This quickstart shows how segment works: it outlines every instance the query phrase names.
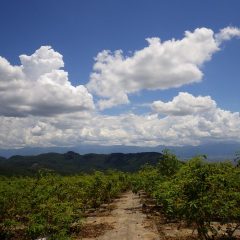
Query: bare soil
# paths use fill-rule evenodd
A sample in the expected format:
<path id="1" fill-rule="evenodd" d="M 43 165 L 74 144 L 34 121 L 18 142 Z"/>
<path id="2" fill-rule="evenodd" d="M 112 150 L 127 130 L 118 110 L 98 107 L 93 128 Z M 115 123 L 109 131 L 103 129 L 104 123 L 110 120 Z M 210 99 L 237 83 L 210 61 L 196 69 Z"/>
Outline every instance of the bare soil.
<path id="1" fill-rule="evenodd" d="M 147 218 L 146 214 L 142 213 L 142 205 L 139 196 L 134 194 L 130 191 L 121 195 L 121 197 L 115 200 L 110 207 L 111 209 L 106 208 L 105 211 L 101 210 L 102 214 L 96 214 L 92 213 L 86 220 L 83 230 L 79 239 L 88 240 L 92 239 L 105 240 L 136 240 L 160 240 L 158 233 L 157 228 L 153 220 Z"/>
<path id="2" fill-rule="evenodd" d="M 108 205 L 107 204 L 103 205 L 97 210 L 91 210 L 88 212 L 86 220 L 82 227 L 81 234 L 76 240 L 90 240 L 94 239 L 101 240 L 194 240 L 199 239 L 196 230 L 194 230 L 194 226 L 190 226 L 183 222 L 169 222 L 161 213 L 161 209 L 155 205 L 154 201 L 146 196 L 144 192 L 138 194 L 134 194 L 130 191 L 123 194 L 112 203 Z M 235 239 L 240 239 L 240 231 L 238 230 L 235 234 Z"/>

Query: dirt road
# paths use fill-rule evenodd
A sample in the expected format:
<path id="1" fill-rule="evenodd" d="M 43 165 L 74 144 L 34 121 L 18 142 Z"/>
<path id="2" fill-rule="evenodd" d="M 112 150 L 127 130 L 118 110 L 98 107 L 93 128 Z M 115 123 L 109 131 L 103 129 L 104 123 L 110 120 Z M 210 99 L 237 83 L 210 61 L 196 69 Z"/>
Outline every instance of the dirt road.
<path id="1" fill-rule="evenodd" d="M 90 239 L 107 240 L 157 240 L 159 239 L 156 227 L 152 221 L 148 219 L 146 215 L 142 213 L 142 206 L 140 200 L 138 196 L 129 191 L 123 194 L 122 194 L 120 198 L 115 200 L 114 205 L 114 209 L 108 214 L 97 214 L 96 216 L 88 217 L 86 221 L 86 224 L 92 227 L 93 236 L 87 236 L 80 238 L 86 240 Z M 100 233 L 94 236 L 94 231 Z M 91 228 L 89 230 L 91 233 Z"/>
<path id="2" fill-rule="evenodd" d="M 96 211 L 94 211 L 88 215 L 81 233 L 83 235 L 76 239 L 79 240 L 90 240 L 94 239 L 101 240 L 165 240 L 169 239 L 174 240 L 199 239 L 197 235 L 197 231 L 187 223 L 174 221 L 172 222 L 166 221 L 164 215 L 155 213 L 155 216 L 151 210 L 151 215 L 148 216 L 142 212 L 142 205 L 138 196 L 129 191 L 123 194 L 111 204 L 103 206 Z M 238 239 L 240 240 L 240 230 L 237 230 L 234 235 Z M 159 225 L 155 226 L 155 221 Z M 142 198 L 145 202 L 146 198 Z M 216 228 L 219 224 L 215 226 Z"/>

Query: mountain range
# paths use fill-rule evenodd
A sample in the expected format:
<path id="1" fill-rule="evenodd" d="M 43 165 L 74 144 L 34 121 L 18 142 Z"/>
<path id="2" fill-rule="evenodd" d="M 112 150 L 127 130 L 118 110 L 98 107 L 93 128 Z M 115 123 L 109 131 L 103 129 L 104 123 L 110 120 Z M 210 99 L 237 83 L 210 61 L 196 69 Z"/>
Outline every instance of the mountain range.
<path id="1" fill-rule="evenodd" d="M 222 142 L 218 143 L 208 143 L 197 146 L 174 146 L 162 145 L 154 147 L 146 147 L 130 146 L 120 145 L 110 146 L 88 145 L 82 145 L 71 147 L 52 147 L 32 148 L 10 149 L 0 149 L 0 156 L 7 158 L 16 155 L 25 155 L 23 156 L 36 155 L 51 152 L 60 153 L 64 153 L 69 151 L 73 151 L 80 154 L 85 154 L 94 153 L 99 154 L 122 153 L 127 153 L 150 152 L 162 152 L 162 150 L 166 148 L 171 150 L 174 153 L 181 159 L 188 159 L 194 156 L 201 154 L 207 155 L 209 160 L 225 160 L 227 159 L 232 160 L 234 157 L 237 151 L 240 151 L 240 143 L 236 142 Z"/>
<path id="2" fill-rule="evenodd" d="M 113 169 L 131 172 L 139 170 L 141 166 L 147 163 L 154 165 L 161 159 L 162 155 L 161 153 L 163 149 L 168 149 L 175 154 L 182 160 L 186 160 L 197 155 L 206 155 L 209 161 L 213 161 L 234 160 L 236 152 L 240 150 L 240 143 L 233 142 L 223 143 L 211 143 L 198 146 L 187 146 L 179 147 L 167 146 L 147 147 L 125 146 L 120 145 L 116 146 L 103 146 L 85 145 L 68 148 L 64 147 L 38 148 L 26 148 L 18 149 L 0 150 L 0 175 L 34 175 L 38 170 L 43 168 L 52 170 L 60 174 L 76 174 L 82 172 L 89 172 L 95 170 L 102 170 Z"/>
<path id="3" fill-rule="evenodd" d="M 89 154 L 81 155 L 72 151 L 63 154 L 59 153 L 48 153 L 32 156 L 24 156 L 16 155 L 9 158 L 0 158 L 0 175 L 11 176 L 29 175 L 33 175 L 37 173 L 39 169 L 44 169 L 51 170 L 62 175 L 75 174 L 90 172 L 95 170 L 99 170 L 103 171 L 112 169 L 113 170 L 118 170 L 126 172 L 133 172 L 139 170 L 142 165 L 147 164 L 156 165 L 161 158 L 163 154 L 155 152 L 131 153 L 126 154 L 122 153 L 102 154 Z"/>

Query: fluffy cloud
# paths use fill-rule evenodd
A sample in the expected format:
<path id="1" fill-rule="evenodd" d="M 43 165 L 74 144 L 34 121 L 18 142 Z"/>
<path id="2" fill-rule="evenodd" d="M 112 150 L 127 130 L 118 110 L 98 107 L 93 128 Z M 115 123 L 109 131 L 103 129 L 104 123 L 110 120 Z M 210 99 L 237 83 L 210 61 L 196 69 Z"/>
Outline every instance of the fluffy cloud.
<path id="1" fill-rule="evenodd" d="M 186 31 L 183 39 L 179 40 L 174 39 L 163 42 L 158 38 L 147 38 L 148 46 L 140 50 L 134 52 L 133 56 L 124 56 L 121 50 L 113 52 L 106 50 L 99 53 L 95 59 L 95 64 L 93 68 L 93 72 L 90 77 L 90 81 L 87 86 L 91 93 L 96 94 L 102 98 L 98 104 L 100 109 L 109 108 L 115 105 L 129 103 L 128 94 L 136 92 L 145 89 L 153 90 L 160 89 L 176 88 L 186 84 L 200 82 L 203 76 L 201 69 L 202 64 L 211 59 L 212 55 L 219 50 L 219 46 L 222 41 L 227 40 L 239 34 L 240 29 L 227 27 L 221 30 L 219 34 L 215 35 L 211 29 L 203 28 L 197 28 L 194 32 Z"/>
<path id="2" fill-rule="evenodd" d="M 86 87 L 82 85 L 74 87 L 68 79 L 68 73 L 62 69 L 64 64 L 62 55 L 47 46 L 42 47 L 30 56 L 20 55 L 20 66 L 12 66 L 5 58 L 0 57 L 0 148 L 13 148 L 41 146 L 72 146 L 80 144 L 117 145 L 132 145 L 145 146 L 168 145 L 196 145 L 207 141 L 226 140 L 240 141 L 240 116 L 238 112 L 231 112 L 219 108 L 214 100 L 209 96 L 194 96 L 189 93 L 181 92 L 169 102 L 156 101 L 151 104 L 153 112 L 142 115 L 127 113 L 113 116 L 107 115 L 94 111 L 93 94 L 98 95 L 98 104 L 101 109 L 109 108 L 124 103 L 129 103 L 128 94 L 134 93 L 144 89 L 154 90 L 170 88 L 201 81 L 203 74 L 200 68 L 206 61 L 210 60 L 213 54 L 220 49 L 220 44 L 224 41 L 239 35 L 239 29 L 227 27 L 214 35 L 212 30 L 204 28 L 197 29 L 192 32 L 185 32 L 184 38 L 180 40 L 173 39 L 163 42 L 158 38 L 147 39 L 149 45 L 143 49 L 134 52 L 132 56 L 124 56 L 120 50 L 115 52 L 105 51 L 98 54 L 90 80 Z"/>
<path id="3" fill-rule="evenodd" d="M 129 145 L 146 146 L 169 145 L 196 145 L 211 141 L 236 141 L 240 142 L 240 116 L 238 112 L 232 112 L 221 109 L 216 105 L 215 101 L 208 96 L 204 97 L 195 97 L 187 93 L 181 93 L 170 102 L 161 107 L 166 115 L 155 113 L 150 113 L 143 115 L 138 115 L 131 113 L 127 113 L 115 116 L 101 115 L 93 112 L 65 114 L 55 116 L 54 118 L 50 117 L 41 117 L 33 116 L 26 118 L 18 118 L 0 117 L 0 148 L 31 146 L 75 146 L 81 144 L 112 145 Z M 185 102 L 187 106 L 184 109 L 181 104 Z"/>
<path id="4" fill-rule="evenodd" d="M 239 112 L 233 112 L 235 113 L 218 108 L 216 102 L 209 96 L 202 96 L 194 97 L 192 94 L 180 92 L 178 96 L 174 97 L 173 100 L 165 103 L 161 101 L 155 101 L 152 105 L 152 109 L 160 115 L 158 116 L 167 115 L 161 119 L 163 120 L 167 120 L 170 128 L 177 134 L 177 138 L 175 140 L 183 141 L 187 138 L 191 146 L 190 139 L 197 144 L 202 143 L 206 140 L 219 140 L 223 139 L 226 140 L 240 141 L 239 133 L 240 133 L 239 125 L 240 123 L 240 117 Z M 181 140 L 178 138 L 182 138 Z"/>
<path id="5" fill-rule="evenodd" d="M 55 51 L 50 46 L 43 46 L 30 56 L 22 55 L 20 57 L 21 66 L 12 66 L 7 60 L 0 56 L 0 114 L 7 116 L 16 116 L 39 115 L 44 116 L 88 110 L 92 110 L 94 107 L 92 95 L 88 91 L 85 86 L 81 85 L 74 87 L 68 79 L 68 73 L 61 69 L 64 65 L 62 55 Z"/>
<path id="6" fill-rule="evenodd" d="M 202 96 L 195 97 L 192 95 L 188 93 L 184 92 L 180 92 L 178 96 L 174 97 L 173 100 L 166 103 L 161 101 L 157 101 L 153 102 L 152 107 L 153 110 L 161 114 L 170 115 L 180 116 L 189 115 L 199 114 L 203 113 L 206 114 L 206 113 L 216 109 L 216 101 L 212 100 L 210 96 L 206 96 L 202 97 Z"/>
<path id="7" fill-rule="evenodd" d="M 240 37 L 240 29 L 235 27 L 228 27 L 221 29 L 220 32 L 215 35 L 216 41 L 220 44 L 224 41 L 229 40 L 234 37 Z"/>

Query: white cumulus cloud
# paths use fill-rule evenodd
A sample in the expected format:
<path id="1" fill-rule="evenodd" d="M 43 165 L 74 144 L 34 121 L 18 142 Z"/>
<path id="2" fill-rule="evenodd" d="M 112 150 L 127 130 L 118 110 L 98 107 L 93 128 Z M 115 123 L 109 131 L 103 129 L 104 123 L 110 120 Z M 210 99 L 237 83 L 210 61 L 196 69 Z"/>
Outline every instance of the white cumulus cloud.
<path id="1" fill-rule="evenodd" d="M 166 102 L 166 103 L 162 101 L 154 101 L 152 105 L 152 109 L 156 112 L 162 114 L 169 115 L 173 115 L 180 116 L 197 114 L 204 113 L 208 112 L 214 109 L 216 109 L 216 101 L 212 100 L 210 96 L 201 96 L 195 97 L 192 95 L 186 92 L 181 92 L 177 95 L 179 96 L 174 97 L 172 101 Z"/>
<path id="2" fill-rule="evenodd" d="M 94 108 L 93 97 L 88 91 L 85 86 L 81 85 L 74 87 L 68 79 L 68 73 L 60 68 L 65 67 L 61 54 L 55 51 L 49 46 L 41 46 L 36 52 L 29 56 L 25 55 L 21 55 L 20 58 L 21 65 L 17 66 L 13 66 L 4 58 L 0 56 L 0 115 L 11 116 L 18 116 L 37 115 L 44 116 L 88 110 L 92 110 Z"/>
<path id="3" fill-rule="evenodd" d="M 145 89 L 150 90 L 167 89 L 201 81 L 203 77 L 202 66 L 206 61 L 210 60 L 213 54 L 220 49 L 222 42 L 240 35 L 238 28 L 226 27 L 216 34 L 211 29 L 199 28 L 192 32 L 186 31 L 184 37 L 179 40 L 174 39 L 162 42 L 159 38 L 147 38 L 148 46 L 135 52 L 130 56 L 124 56 L 122 51 L 112 52 L 105 50 L 98 54 L 88 85 L 73 86 L 68 78 L 68 74 L 64 69 L 63 56 L 48 46 L 43 46 L 31 55 L 20 55 L 20 65 L 14 66 L 4 58 L 0 56 L 0 148 L 12 148 L 44 146 L 75 146 L 80 144 L 154 146 L 161 145 L 196 145 L 211 141 L 240 141 L 240 117 L 239 112 L 231 112 L 220 108 L 211 96 L 195 96 L 186 92 L 181 92 L 169 102 L 156 101 L 151 104 L 152 112 L 139 115 L 130 112 L 113 115 L 105 115 L 94 110 L 93 96 L 97 95 L 98 105 L 101 110 L 125 103 L 129 103 L 128 95 Z"/>
<path id="4" fill-rule="evenodd" d="M 108 145 L 121 145 L 150 146 L 165 145 L 169 146 L 188 145 L 197 145 L 212 141 L 236 141 L 240 142 L 240 117 L 239 112 L 230 112 L 217 107 L 216 103 L 208 96 L 204 97 L 195 97 L 189 94 L 180 94 L 180 97 L 191 102 L 186 103 L 187 108 L 183 109 L 181 105 L 184 101 L 178 96 L 173 99 L 174 104 L 171 107 L 167 102 L 164 110 L 166 115 L 162 115 L 157 113 L 147 113 L 143 115 L 139 115 L 131 113 L 126 113 L 114 116 L 99 114 L 94 112 L 63 114 L 52 117 L 48 117 L 30 116 L 26 118 L 20 118 L 0 117 L 0 148 L 8 148 L 46 146 L 76 146 L 81 144 Z"/>
<path id="5" fill-rule="evenodd" d="M 215 35 L 216 41 L 220 44 L 224 41 L 232 39 L 234 37 L 240 37 L 240 29 L 236 27 L 232 27 L 228 26 L 228 27 L 221 29 L 220 32 Z"/>
<path id="6" fill-rule="evenodd" d="M 210 60 L 213 54 L 219 50 L 220 43 L 233 37 L 239 35 L 239 29 L 228 27 L 223 29 L 216 35 L 211 29 L 205 28 L 197 28 L 192 32 L 186 31 L 184 37 L 179 40 L 173 39 L 162 42 L 160 38 L 147 38 L 148 46 L 140 50 L 135 51 L 132 56 L 124 56 L 123 52 L 119 50 L 112 52 L 108 50 L 104 50 L 97 55 L 91 76 L 90 81 L 87 85 L 88 90 L 102 98 L 98 103 L 100 109 L 110 108 L 116 105 L 129 103 L 128 94 L 137 92 L 143 89 L 153 90 L 174 88 L 182 86 L 186 84 L 200 82 L 203 77 L 202 66 L 205 62 Z"/>

